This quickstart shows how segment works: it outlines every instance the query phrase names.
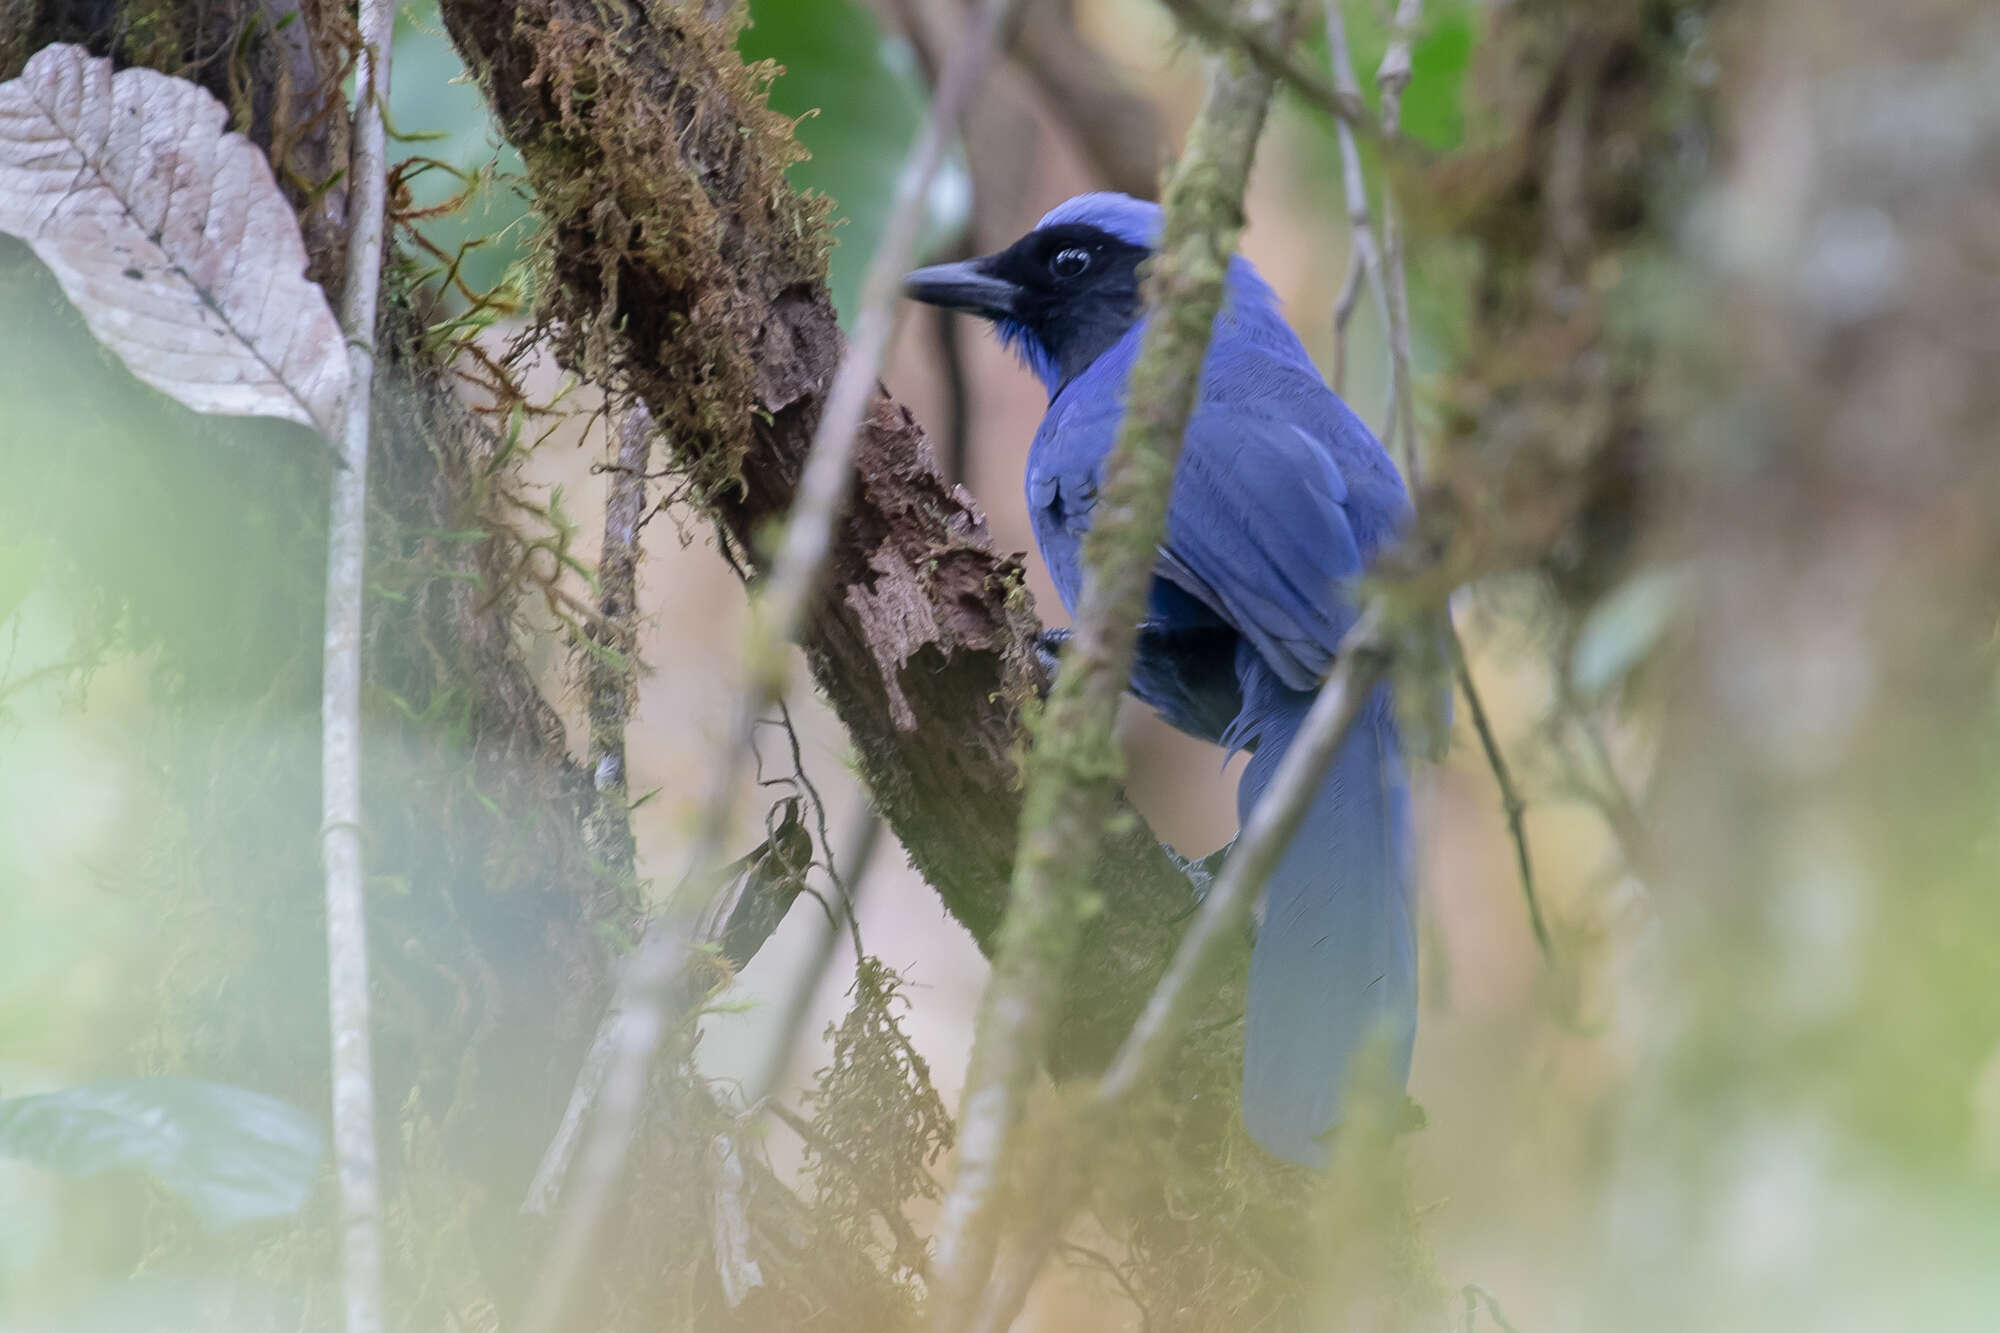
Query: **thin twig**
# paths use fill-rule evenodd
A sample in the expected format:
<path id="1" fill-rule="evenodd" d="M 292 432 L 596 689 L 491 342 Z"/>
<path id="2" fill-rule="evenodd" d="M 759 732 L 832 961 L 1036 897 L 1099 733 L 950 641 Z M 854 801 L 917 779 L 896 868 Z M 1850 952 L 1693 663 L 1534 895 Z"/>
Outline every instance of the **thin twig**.
<path id="1" fill-rule="evenodd" d="M 1078 1259 L 1085 1261 L 1085 1265 L 1103 1272 L 1117 1284 L 1137 1312 L 1140 1322 L 1139 1333 L 1152 1333 L 1153 1323 L 1150 1312 L 1131 1277 L 1108 1256 L 1097 1250 L 1074 1242 L 1057 1242 L 1055 1250 L 1076 1265 Z"/>
<path id="2" fill-rule="evenodd" d="M 320 837 L 326 895 L 333 1136 L 342 1233 L 342 1283 L 347 1333 L 379 1333 L 383 1328 L 383 1254 L 370 1028 L 360 736 L 367 489 L 374 353 L 386 205 L 386 135 L 383 109 L 388 99 L 395 5 L 389 0 L 360 0 L 359 19 L 362 45 L 356 68 L 356 97 L 343 318 L 350 359 L 350 382 L 338 447 L 343 465 L 333 470 L 330 502 L 322 702 L 322 822 Z"/>
<path id="3" fill-rule="evenodd" d="M 599 618 L 591 633 L 600 650 L 589 655 L 584 675 L 589 729 L 587 761 L 597 799 L 583 826 L 593 856 L 621 883 L 631 883 L 636 872 L 635 846 L 630 822 L 628 781 L 625 760 L 625 729 L 631 702 L 639 531 L 646 510 L 645 488 L 654 432 L 650 412 L 636 403 L 620 422 L 606 498 L 603 540 L 598 563 Z M 607 1014 L 594 1037 L 557 1130 L 542 1157 L 522 1204 L 522 1212 L 547 1214 L 559 1196 L 589 1109 L 610 1066 L 612 1027 Z"/>
<path id="4" fill-rule="evenodd" d="M 83 658 L 50 663 L 31 670 L 18 677 L 0 682 L 0 704 L 13 695 L 23 692 L 45 680 L 67 674 L 83 672 L 90 667 L 91 663 Z"/>
<path id="5" fill-rule="evenodd" d="M 1304 100 L 1363 134 L 1376 135 L 1376 119 L 1357 92 L 1337 88 L 1296 58 L 1288 41 L 1275 38 L 1255 22 L 1211 6 L 1206 0 L 1161 0 L 1189 33 L 1225 48 L 1240 50 L 1270 78 L 1288 87 Z"/>
<path id="6" fill-rule="evenodd" d="M 625 731 L 632 700 L 636 639 L 636 574 L 640 555 L 639 530 L 646 511 L 646 480 L 655 432 L 649 410 L 636 401 L 620 423 L 605 503 L 603 538 L 598 563 L 598 602 L 591 637 L 601 650 L 586 656 L 585 683 L 589 729 L 587 760 L 597 801 L 586 827 L 595 857 L 617 878 L 629 880 L 635 871 L 635 853 L 628 809 L 629 798 L 625 751 Z"/>
<path id="7" fill-rule="evenodd" d="M 985 0 L 971 29 L 943 75 L 922 132 L 901 169 L 887 227 L 870 264 L 854 333 L 827 396 L 777 558 L 753 607 L 740 689 L 681 883 L 701 883 L 704 868 L 716 864 L 733 818 L 757 720 L 786 687 L 791 651 L 819 583 L 852 484 L 854 446 L 895 321 L 900 277 L 909 265 L 925 211 L 924 202 L 963 109 L 990 63 L 1015 0 Z M 687 933 L 706 905 L 684 889 L 648 927 L 626 968 L 611 1061 L 577 1178 L 520 1323 L 525 1333 L 554 1333 L 570 1288 L 583 1265 L 635 1134 L 650 1068 L 668 1029 L 667 1008 L 685 963 Z"/>
<path id="8" fill-rule="evenodd" d="M 1353 128 L 1343 120 L 1335 122 L 1336 136 L 1342 162 L 1342 181 L 1351 229 L 1353 250 L 1348 273 L 1334 306 L 1333 319 L 1335 341 L 1333 387 L 1337 393 L 1344 393 L 1349 323 L 1363 283 L 1375 291 L 1385 334 L 1394 345 L 1392 314 L 1382 252 L 1377 245 L 1361 157 Z M 1349 51 L 1341 0 L 1326 0 L 1325 10 L 1331 74 L 1336 87 L 1345 94 L 1360 98 Z M 1392 364 L 1385 396 L 1382 437 L 1389 443 L 1394 441 L 1399 407 L 1398 376 Z"/>
<path id="9" fill-rule="evenodd" d="M 781 697 L 776 703 L 780 725 L 786 737 L 794 772 L 784 781 L 804 790 L 810 801 L 815 820 L 819 845 L 825 852 L 824 869 L 843 900 L 843 911 L 837 918 L 829 912 L 829 920 L 836 924 L 845 921 L 857 959 L 864 955 L 857 915 L 853 909 L 854 899 L 834 853 L 827 826 L 825 802 L 806 770 L 800 740 L 787 703 Z M 872 843 L 862 850 L 872 856 Z"/>
<path id="10" fill-rule="evenodd" d="M 1396 410 L 1391 418 L 1388 445 L 1400 462 L 1412 494 L 1421 486 L 1422 469 L 1413 393 L 1411 337 L 1402 232 L 1394 191 L 1384 175 L 1382 214 L 1384 280 Z M 1385 144 L 1399 140 L 1402 96 L 1412 73 L 1411 38 L 1422 17 L 1422 0 L 1400 0 L 1392 24 L 1389 44 L 1376 74 L 1382 109 L 1382 134 Z"/>
<path id="11" fill-rule="evenodd" d="M 1423 0 L 1399 0 L 1391 26 L 1390 39 L 1376 75 L 1382 103 L 1382 131 L 1385 137 L 1393 138 L 1400 134 L 1401 98 L 1412 76 L 1412 40 L 1417 27 L 1422 21 Z"/>
<path id="12" fill-rule="evenodd" d="M 970 385 L 964 361 L 961 315 L 939 306 L 935 311 L 935 347 L 946 400 L 943 459 L 947 479 L 956 484 L 966 484 L 970 460 Z"/>
<path id="13" fill-rule="evenodd" d="M 703 899 L 706 906 L 687 943 L 711 955 L 714 967 L 687 974 L 673 1011 L 686 1012 L 713 986 L 714 972 L 733 977 L 753 960 L 781 922 L 799 893 L 806 890 L 805 873 L 811 862 L 811 838 L 798 819 L 799 798 L 793 796 L 777 807 L 784 813 L 765 841 L 727 866 L 708 885 L 683 887 L 683 892 Z M 562 1119 L 523 1198 L 522 1213 L 546 1215 L 558 1201 L 585 1122 L 609 1075 L 619 1029 L 621 992 L 604 1013 L 575 1081 Z"/>
<path id="14" fill-rule="evenodd" d="M 545 1216 L 554 1207 L 576 1151 L 589 1110 L 600 1093 L 611 1063 L 616 1034 L 615 1009 L 602 1018 L 576 1078 L 563 1116 L 540 1161 L 520 1206 L 523 1213 Z"/>
<path id="15" fill-rule="evenodd" d="M 971 1320 L 994 1257 L 1003 1171 L 1026 1098 L 1044 1057 L 1056 1003 L 1081 931 L 1092 863 L 1113 808 L 1119 755 L 1113 719 L 1130 677 L 1136 633 L 1165 524 L 1170 484 L 1198 391 L 1199 371 L 1223 297 L 1223 279 L 1241 222 L 1243 192 L 1275 84 L 1269 71 L 1230 52 L 1214 66 L 1207 95 L 1165 196 L 1163 234 L 1146 283 L 1150 308 L 1115 444 L 1105 464 L 1096 515 L 1084 547 L 1084 583 L 1075 633 L 1038 729 L 1029 769 L 1009 905 L 991 979 L 982 998 L 962 1103 L 953 1184 L 940 1209 L 933 1322 L 943 1330 Z M 1291 32 L 1300 0 L 1252 0 L 1247 11 L 1255 31 L 1282 49 Z"/>
<path id="16" fill-rule="evenodd" d="M 1387 668 L 1388 649 L 1372 612 L 1348 632 L 1336 652 L 1336 665 L 1279 765 L 1269 788 L 1250 814 L 1222 870 L 1136 1023 L 1073 1123 L 1062 1133 L 1062 1168 L 1046 1170 L 1031 1197 L 1038 1199 L 1036 1221 L 1010 1254 L 984 1296 L 973 1329 L 980 1333 L 1003 1333 L 1018 1313 L 1039 1269 L 1088 1186 L 1088 1164 L 1127 1106 L 1161 1072 L 1199 1006 L 1214 990 L 1215 975 L 1233 942 L 1240 941 L 1251 908 L 1298 828 L 1333 759 Z"/>
<path id="17" fill-rule="evenodd" d="M 1520 880 L 1533 934 L 1545 962 L 1553 960 L 1552 941 L 1540 907 L 1524 823 L 1526 805 L 1519 793 L 1472 676 L 1462 642 L 1453 627 L 1451 631 L 1451 646 L 1457 683 L 1471 711 L 1473 723 L 1499 790 L 1515 851 Z"/>
<path id="18" fill-rule="evenodd" d="M 1366 273 L 1365 259 L 1358 244 L 1351 243 L 1346 272 L 1332 307 L 1333 359 L 1329 382 L 1335 393 L 1345 398 L 1346 393 L 1346 370 L 1348 358 L 1348 328 Z"/>
<path id="19" fill-rule="evenodd" d="M 1521 1333 L 1518 1329 L 1507 1319 L 1493 1296 L 1478 1284 L 1467 1284 L 1462 1289 L 1465 1314 L 1464 1333 L 1474 1333 L 1479 1301 L 1483 1300 L 1492 1320 L 1503 1333 Z"/>

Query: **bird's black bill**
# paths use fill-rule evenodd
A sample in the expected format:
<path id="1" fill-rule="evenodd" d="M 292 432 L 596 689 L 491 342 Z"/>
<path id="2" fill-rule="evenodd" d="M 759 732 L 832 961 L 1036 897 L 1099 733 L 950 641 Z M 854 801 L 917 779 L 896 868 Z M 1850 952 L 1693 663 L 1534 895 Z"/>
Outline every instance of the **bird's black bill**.
<path id="1" fill-rule="evenodd" d="M 1018 292 L 1015 285 L 986 271 L 983 260 L 971 260 L 924 267 L 908 274 L 904 281 L 904 293 L 913 300 L 945 308 L 970 312 L 989 318 L 1003 318 L 1013 316 Z"/>

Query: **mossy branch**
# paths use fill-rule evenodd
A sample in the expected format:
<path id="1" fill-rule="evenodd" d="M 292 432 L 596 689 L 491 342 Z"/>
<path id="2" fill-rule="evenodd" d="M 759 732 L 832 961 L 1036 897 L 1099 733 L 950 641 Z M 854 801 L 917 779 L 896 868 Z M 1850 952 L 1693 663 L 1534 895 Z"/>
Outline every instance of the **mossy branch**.
<path id="1" fill-rule="evenodd" d="M 1115 731 L 1116 710 L 1130 679 L 1137 623 L 1146 605 L 1185 429 L 1195 407 L 1202 366 L 1242 219 L 1242 197 L 1275 82 L 1265 67 L 1233 54 L 1215 67 L 1207 95 L 1166 193 L 1163 235 L 1145 283 L 1150 315 L 1126 394 L 1127 410 L 1105 468 L 1097 506 L 1083 553 L 1085 577 L 1076 630 L 1038 730 L 1029 769 L 1011 899 L 991 980 L 982 1001 L 961 1111 L 961 1138 L 953 1187 L 940 1216 L 935 1321 L 943 1329 L 966 1321 L 993 1259 L 1001 1176 L 1030 1086 L 1045 1060 L 1062 990 L 1087 917 L 1096 910 L 1089 874 L 1117 805 L 1122 763 Z M 1252 0 L 1247 17 L 1274 42 L 1283 43 L 1299 5 L 1286 0 Z"/>
<path id="2" fill-rule="evenodd" d="M 1334 758 L 1388 666 L 1389 649 L 1379 615 L 1369 613 L 1345 635 L 1335 654 L 1336 667 L 1322 688 L 1297 737 L 1283 757 L 1268 791 L 1252 812 L 1165 975 L 1111 1065 L 1069 1123 L 1048 1137 L 1033 1190 L 1036 1213 L 981 1299 L 973 1333 L 1003 1333 L 1017 1317 L 1037 1275 L 1073 1212 L 1092 1186 L 1092 1163 L 1135 1099 L 1154 1082 L 1218 978 L 1232 940 L 1240 939 L 1257 899 L 1300 825 Z"/>
<path id="3" fill-rule="evenodd" d="M 855 479 L 854 454 L 893 326 L 898 275 L 912 262 L 928 193 L 963 108 L 985 74 L 1015 0 L 984 0 L 972 38 L 957 50 L 899 176 L 889 225 L 871 261 L 853 341 L 842 355 L 802 468 L 795 496 L 767 576 L 755 586 L 742 681 L 731 709 L 732 724 L 707 778 L 707 790 L 679 889 L 659 916 L 648 924 L 621 986 L 612 1052 L 574 1189 L 563 1208 L 554 1240 L 522 1325 L 537 1332 L 556 1328 L 570 1287 L 581 1270 L 634 1138 L 651 1066 L 666 1036 L 698 925 L 710 906 L 706 888 L 734 821 L 740 788 L 750 766 L 755 728 L 764 713 L 783 699 L 791 669 L 791 647 L 804 629 L 824 578 Z"/>
<path id="4" fill-rule="evenodd" d="M 561 358 L 593 378 L 626 386 L 652 409 L 688 495 L 753 564 L 765 559 L 761 538 L 790 512 L 844 343 L 823 282 L 824 220 L 777 175 L 796 152 L 789 122 L 764 106 L 762 86 L 733 50 L 734 21 L 709 21 L 685 6 L 634 11 L 615 31 L 592 0 L 529 0 L 510 6 L 442 0 L 444 22 L 484 86 L 506 136 L 521 149 L 548 229 L 552 281 L 543 298 Z M 852 465 L 857 482 L 800 635 L 814 677 L 845 726 L 876 805 L 932 888 L 986 950 L 995 947 L 1019 828 L 1022 705 L 1035 694 L 1034 619 L 1019 560 L 994 551 L 977 508 L 936 468 L 928 441 L 901 406 L 877 393 L 868 403 Z M 1173 943 L 1172 921 L 1189 907 L 1189 886 L 1136 818 L 1121 825 L 1098 871 L 1107 909 L 1092 937 L 1092 984 L 1078 996 L 1061 1042 L 1076 1064 L 1108 1055 L 1103 1022 L 1136 1011 Z"/>

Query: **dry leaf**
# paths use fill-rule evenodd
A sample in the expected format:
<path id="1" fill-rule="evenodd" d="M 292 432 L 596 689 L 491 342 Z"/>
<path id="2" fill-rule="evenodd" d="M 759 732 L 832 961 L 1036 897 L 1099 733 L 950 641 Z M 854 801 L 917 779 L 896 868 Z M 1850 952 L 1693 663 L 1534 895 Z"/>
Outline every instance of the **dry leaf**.
<path id="1" fill-rule="evenodd" d="M 241 135 L 225 132 L 226 110 L 204 88 L 138 67 L 119 72 L 75 45 L 55 44 L 38 51 L 17 79 L 0 85 L 0 229 L 25 239 L 54 274 L 97 338 L 141 378 L 199 412 L 280 417 L 330 432 L 350 375 L 343 336 L 320 287 L 304 277 L 306 258 L 296 219 L 261 152 Z"/>

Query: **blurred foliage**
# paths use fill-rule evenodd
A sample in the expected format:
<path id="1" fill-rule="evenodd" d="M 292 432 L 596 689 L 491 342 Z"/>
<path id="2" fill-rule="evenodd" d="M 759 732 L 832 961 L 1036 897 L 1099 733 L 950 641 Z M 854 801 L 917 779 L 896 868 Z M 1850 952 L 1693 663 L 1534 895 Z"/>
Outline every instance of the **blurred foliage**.
<path id="1" fill-rule="evenodd" d="M 1466 135 L 1465 90 L 1477 34 L 1480 6 L 1473 0 L 1443 0 L 1426 4 L 1410 43 L 1411 77 L 1401 100 L 1402 133 L 1425 147 L 1443 152 L 1458 148 Z M 1391 40 L 1396 0 L 1340 0 L 1353 74 L 1369 107 L 1379 114 L 1382 101 L 1376 75 Z M 1314 24 L 1300 44 L 1301 54 L 1313 69 L 1327 70 L 1330 55 L 1324 27 Z M 1331 139 L 1330 123 L 1317 117 Z M 1372 143 L 1364 151 L 1374 156 Z"/>
<path id="2" fill-rule="evenodd" d="M 478 293 L 496 288 L 528 257 L 533 221 L 519 154 L 498 132 L 484 98 L 443 31 L 435 0 L 422 0 L 398 9 L 392 67 L 390 122 L 398 138 L 389 147 L 392 160 L 409 156 L 434 159 L 437 165 L 414 164 L 402 175 L 409 188 L 409 207 L 415 210 L 438 209 L 455 200 L 459 205 L 416 224 L 422 235 L 444 255 L 410 255 L 409 262 L 440 275 L 458 260 L 458 277 Z"/>
<path id="3" fill-rule="evenodd" d="M 1680 598 L 1679 582 L 1670 570 L 1647 567 L 1605 596 L 1587 615 L 1578 632 L 1568 666 L 1570 684 L 1584 696 L 1596 696 L 1622 678 L 1651 654 L 1671 625 Z"/>
<path id="4" fill-rule="evenodd" d="M 1352 1310 L 1476 1278 L 1524 1330 L 1986 1329 L 2000 1299 L 2000 715 L 1990 357 L 1990 236 L 1945 221 L 1992 218 L 1996 154 L 1935 157 L 1990 132 L 2000 38 L 1927 53 L 1898 46 L 1961 31 L 1939 0 L 1926 23 L 1870 18 L 1865 3 L 1761 8 L 1763 28 L 1710 30 L 1706 5 L 1644 0 L 1489 6 L 1428 4 L 1404 121 L 1433 157 L 1402 182 L 1424 407 L 1441 426 L 1456 512 L 1524 562 L 1473 600 L 1506 623 L 1466 634 L 1523 776 L 1561 962 L 1533 962 L 1483 773 L 1439 775 L 1419 1082 L 1430 1125 L 1387 1146 L 1351 1138 L 1353 1174 L 1329 1178 L 1325 1234 L 1265 1201 L 1298 1184 L 1240 1139 L 1230 1092 L 1170 1079 L 1102 1164 L 1101 1217 L 1136 1218 L 1108 1267 L 1140 1288 L 1152 1328 L 1242 1327 L 1305 1245 L 1339 1246 L 1320 1297 Z M 197 1073 L 323 1105 L 325 1029 L 313 836 L 322 446 L 294 426 L 198 418 L 144 389 L 101 352 L 24 248 L 0 247 L 0 747 L 0 1075 L 11 1095 L 97 1079 L 160 1092 Z M 476 555 L 567 552 L 556 501 L 508 495 L 507 469 L 449 471 L 455 429 L 399 399 L 397 428 L 423 444 L 386 469 L 371 590 L 371 879 L 391 1257 L 412 1327 L 491 1327 L 518 1296 L 541 1238 L 513 1209 L 602 997 L 604 943 L 629 936 L 628 891 L 579 866 L 570 825 L 580 797 L 511 726 L 508 627 L 469 656 L 457 619 L 516 588 Z M 666 1131 L 633 1163 L 633 1205 L 606 1241 L 602 1326 L 893 1329 L 914 1320 L 916 1296 L 881 1210 L 933 1193 L 932 1157 L 951 1129 L 902 1021 L 899 979 L 871 961 L 810 1103 L 812 1209 L 770 1169 L 755 1122 L 675 1063 L 655 1087 Z M 0 1328 L 319 1328 L 331 1230 L 323 1191 L 290 1223 L 207 1237 L 185 1206 L 130 1172 L 74 1182 L 0 1165 Z M 815 153 L 792 177 L 841 201 L 835 292 L 848 309 L 923 103 L 909 64 L 858 4 L 759 0 L 743 50 L 786 65 L 772 92 Z M 425 5 L 399 28 L 395 117 L 404 147 L 485 179 L 478 203 L 422 224 L 447 253 L 472 236 L 467 282 L 497 282 L 527 239 L 507 157 Z M 151 1162 L 199 1205 L 239 1091 L 197 1096 L 223 1119 L 145 1119 L 45 1098 L 0 1102 L 0 1140 L 29 1106 L 107 1149 L 74 1160 Z M 719 1143 L 741 1154 L 767 1288 L 731 1311 L 708 1261 Z M 1323 122 L 1293 109 L 1299 160 L 1282 162 L 1309 226 L 1339 229 L 1337 156 Z M 1817 314 L 1855 263 L 1855 235 L 1895 257 L 1905 296 L 1861 317 Z M 1371 98 L 1391 0 L 1348 4 L 1358 77 Z M 1788 115 L 1714 77 L 1723 55 L 1786 82 Z M 1756 153 L 1738 178 L 1708 148 L 1714 115 Z M 259 1200 L 303 1162 L 304 1129 L 290 1121 Z M 1822 163 L 1814 145 L 1887 142 L 1885 161 Z M 1661 830 L 1621 843 L 1614 789 Z M 417 206 L 456 194 L 457 177 L 438 169 L 414 178 Z M 1129 1318 L 1123 1296 L 1097 1293 L 1079 1328 Z M 1864 123 L 1817 138 L 1863 92 Z M 1191 1159 L 1217 1141 L 1234 1155 L 1219 1174 Z M 1226 1020 L 1193 1034 L 1190 1048 L 1234 1040 Z M 1950 185 L 1909 172 L 1948 159 Z"/>
<path id="5" fill-rule="evenodd" d="M 771 88 L 770 105 L 798 120 L 796 135 L 812 156 L 792 168 L 788 176 L 796 187 L 834 200 L 836 226 L 828 273 L 834 303 L 844 322 L 851 320 L 870 257 L 889 217 L 902 162 L 922 123 L 927 98 L 908 43 L 885 35 L 869 11 L 853 0 L 751 0 L 749 24 L 738 43 L 746 61 L 774 60 L 782 69 Z M 926 233 L 934 241 L 962 228 L 969 206 L 969 185 L 962 164 L 948 160 L 931 190 Z"/>
<path id="6" fill-rule="evenodd" d="M 0 473 L 0 530 L 33 551 L 34 586 L 0 632 L 0 1056 L 12 1061 L 9 1091 L 140 1073 L 191 1074 L 285 1092 L 298 1104 L 319 1104 L 315 1080 L 326 1033 L 316 990 L 324 956 L 315 918 L 316 668 L 326 446 L 305 428 L 265 420 L 201 417 L 147 388 L 97 346 L 48 273 L 17 243 L 0 242 L 0 302 L 19 316 L 0 329 Z M 160 1209 L 142 1178 L 115 1173 L 53 1192 L 39 1191 L 44 1281 L 11 1285 L 21 1299 L 63 1291 L 65 1276 L 126 1270 L 173 1234 L 199 1249 L 183 1207 Z M 149 1165 L 204 1207 L 201 1178 L 217 1161 L 214 1123 L 127 1098 L 127 1112 L 160 1118 Z M 226 958 L 246 956 L 304 993 L 285 1004 Z M 229 1112 L 227 1089 L 221 1100 L 195 1096 L 191 1109 Z M 115 1132 L 94 1142 L 139 1150 L 145 1141 Z M 211 1217 L 227 1217 L 227 1198 L 206 1195 Z"/>
<path id="7" fill-rule="evenodd" d="M 186 1078 L 106 1080 L 56 1092 L 0 1100 L 0 1155 L 23 1159 L 46 1169 L 80 1177 L 118 1169 L 143 1169 L 188 1203 L 207 1227 L 220 1228 L 292 1214 L 305 1202 L 325 1148 L 318 1125 L 290 1104 L 250 1090 Z"/>

